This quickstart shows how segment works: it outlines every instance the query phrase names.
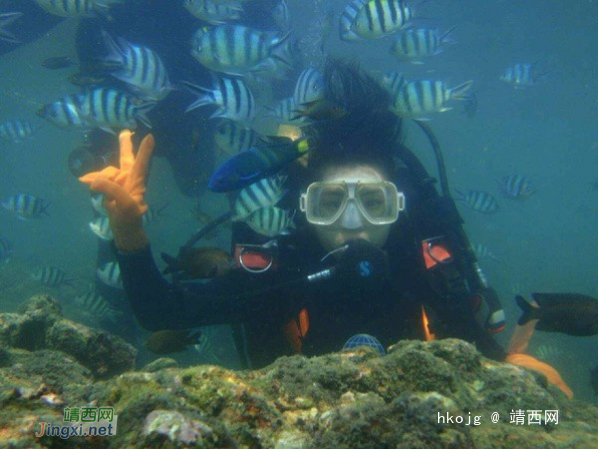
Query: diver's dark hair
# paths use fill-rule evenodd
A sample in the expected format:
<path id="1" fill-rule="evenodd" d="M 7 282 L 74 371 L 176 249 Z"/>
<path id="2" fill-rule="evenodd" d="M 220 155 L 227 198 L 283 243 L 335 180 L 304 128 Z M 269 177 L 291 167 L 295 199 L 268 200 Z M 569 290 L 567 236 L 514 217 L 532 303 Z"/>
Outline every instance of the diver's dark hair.
<path id="1" fill-rule="evenodd" d="M 314 138 L 315 147 L 309 154 L 309 178 L 313 179 L 319 177 L 328 167 L 364 164 L 372 166 L 391 178 L 395 167 L 393 155 L 401 140 L 401 120 L 389 110 L 390 96 L 374 79 L 362 71 L 357 64 L 328 58 L 324 72 L 325 100 L 342 109 L 346 113 L 340 118 L 317 121 L 304 129 L 305 134 Z"/>

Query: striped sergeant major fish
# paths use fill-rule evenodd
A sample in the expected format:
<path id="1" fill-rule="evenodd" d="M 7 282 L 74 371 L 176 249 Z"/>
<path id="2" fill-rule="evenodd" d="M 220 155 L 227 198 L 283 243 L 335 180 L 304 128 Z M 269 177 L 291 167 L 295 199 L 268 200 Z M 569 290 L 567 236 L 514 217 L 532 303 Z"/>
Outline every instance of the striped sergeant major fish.
<path id="1" fill-rule="evenodd" d="M 245 219 L 254 212 L 265 207 L 274 206 L 278 203 L 287 192 L 287 190 L 282 188 L 287 177 L 279 175 L 262 179 L 242 189 L 234 204 L 234 209 L 235 215 L 233 218 L 234 221 L 240 221 Z"/>
<path id="2" fill-rule="evenodd" d="M 212 90 L 189 83 L 184 82 L 191 92 L 195 92 L 198 96 L 197 100 L 190 105 L 185 111 L 188 112 L 199 107 L 206 105 L 214 105 L 218 107 L 217 111 L 212 114 L 211 118 L 226 118 L 242 124 L 249 128 L 255 117 L 256 107 L 253 95 L 242 79 L 236 78 L 225 78 L 215 77 L 214 82 L 214 88 Z"/>
<path id="3" fill-rule="evenodd" d="M 29 194 L 19 194 L 10 197 L 2 203 L 3 207 L 10 211 L 14 212 L 19 219 L 24 220 L 41 217 L 43 215 L 49 215 L 47 209 L 51 205 L 44 200 Z"/>
<path id="4" fill-rule="evenodd" d="M 308 68 L 301 73 L 296 83 L 293 96 L 296 105 L 300 108 L 304 105 L 310 103 L 323 99 L 325 94 L 324 89 L 324 79 L 321 73 L 312 68 Z"/>
<path id="5" fill-rule="evenodd" d="M 517 199 L 521 200 L 527 198 L 535 193 L 535 190 L 527 177 L 515 174 L 516 175 L 508 175 L 496 180 L 500 191 L 505 197 L 512 199 Z"/>
<path id="6" fill-rule="evenodd" d="M 419 80 L 417 81 L 403 83 L 397 91 L 392 96 L 392 104 L 390 109 L 397 115 L 404 118 L 412 118 L 420 120 L 429 120 L 425 115 L 431 113 L 447 111 L 453 109 L 444 105 L 448 100 L 465 100 L 468 98 L 467 93 L 473 84 L 473 81 L 467 81 L 453 88 L 449 88 L 444 81 Z"/>
<path id="7" fill-rule="evenodd" d="M 499 210 L 499 206 L 497 201 L 491 194 L 484 191 L 474 190 L 468 190 L 466 193 L 456 190 L 457 197 L 456 200 L 464 203 L 473 211 L 483 214 L 493 214 Z"/>
<path id="8" fill-rule="evenodd" d="M 402 73 L 396 72 L 388 72 L 384 74 L 380 82 L 381 86 L 391 95 L 399 91 L 406 81 L 405 77 Z"/>
<path id="9" fill-rule="evenodd" d="M 104 195 L 101 193 L 93 193 L 91 196 L 90 200 L 93 208 L 96 212 L 102 216 L 107 216 L 107 212 L 104 206 Z"/>
<path id="10" fill-rule="evenodd" d="M 102 62 L 110 69 L 116 69 L 110 72 L 112 76 L 130 85 L 134 92 L 144 98 L 158 101 L 163 99 L 172 91 L 167 71 L 161 59 L 157 53 L 147 47 L 133 44 L 121 38 L 116 41 L 104 30 L 103 37 L 109 54 Z"/>
<path id="11" fill-rule="evenodd" d="M 280 30 L 285 31 L 289 30 L 290 26 L 290 15 L 288 10 L 288 6 L 286 0 L 278 0 L 278 3 L 273 7 L 271 15 L 274 21 Z"/>
<path id="12" fill-rule="evenodd" d="M 301 52 L 298 39 L 288 39 L 283 45 L 277 46 L 271 52 L 270 56 L 252 68 L 250 73 L 254 76 L 262 76 L 274 79 L 282 80 L 287 78 L 289 72 L 299 65 L 301 56 Z"/>
<path id="13" fill-rule="evenodd" d="M 202 363 L 217 364 L 223 364 L 223 362 L 220 358 L 217 351 L 223 347 L 220 343 L 221 334 L 218 333 L 217 326 L 201 327 L 202 336 L 201 340 L 198 344 L 194 345 L 194 349 L 202 360 Z"/>
<path id="14" fill-rule="evenodd" d="M 142 122 L 146 127 L 151 128 L 151 125 L 146 115 L 148 111 L 156 105 L 156 102 L 151 100 L 143 100 L 119 90 L 108 88 L 98 88 L 80 96 L 80 101 L 83 105 L 83 115 L 88 126 L 98 127 L 109 132 L 113 132 L 110 128 L 122 128 L 135 129 L 138 121 Z"/>
<path id="15" fill-rule="evenodd" d="M 10 141 L 14 143 L 20 143 L 31 137 L 39 127 L 35 126 L 27 120 L 16 119 L 14 120 L 9 120 L 1 124 L 0 125 L 0 136 L 3 140 Z"/>
<path id="16" fill-rule="evenodd" d="M 85 293 L 84 293 L 75 297 L 74 300 L 75 304 L 83 309 L 94 317 L 101 319 L 115 320 L 121 313 L 113 308 L 91 284 Z"/>
<path id="17" fill-rule="evenodd" d="M 279 80 L 285 80 L 288 76 L 288 72 L 294 68 L 289 61 L 279 54 L 273 52 L 273 54 L 252 68 L 250 74 L 254 77 L 264 77 Z"/>
<path id="18" fill-rule="evenodd" d="M 74 278 L 70 278 L 64 271 L 56 267 L 50 266 L 40 268 L 33 272 L 31 276 L 33 280 L 47 286 L 54 287 L 61 285 L 65 285 L 74 286 L 73 284 Z"/>
<path id="19" fill-rule="evenodd" d="M 450 34 L 454 31 L 455 27 L 453 27 L 441 35 L 438 30 L 422 28 L 405 30 L 399 33 L 389 52 L 394 55 L 399 61 L 409 61 L 415 64 L 422 64 L 420 59 L 436 55 L 442 52 L 442 45 L 450 42 Z"/>
<path id="20" fill-rule="evenodd" d="M 81 95 L 68 95 L 59 100 L 44 106 L 38 112 L 39 116 L 62 128 L 75 128 L 86 129 L 98 127 L 112 133 L 111 127 L 136 129 L 138 119 L 146 126 L 152 127 L 145 114 L 157 103 L 149 100 L 143 100 L 118 90 L 107 88 L 98 88 Z"/>
<path id="21" fill-rule="evenodd" d="M 366 39 L 379 39 L 389 35 L 403 28 L 413 16 L 413 10 L 408 6 L 404 0 L 369 0 L 357 13 L 351 26 L 351 30 L 360 37 Z"/>
<path id="22" fill-rule="evenodd" d="M 109 262 L 98 268 L 96 272 L 98 279 L 106 285 L 118 289 L 123 289 L 123 286 L 120 269 L 118 262 Z"/>
<path id="23" fill-rule="evenodd" d="M 111 4 L 120 2 L 123 0 L 35 0 L 38 5 L 50 14 L 63 17 L 91 17 L 99 13 L 102 14 L 106 13 Z"/>
<path id="24" fill-rule="evenodd" d="M 290 214 L 288 210 L 284 210 L 274 206 L 270 206 L 268 207 L 261 208 L 255 211 L 245 219 L 245 223 L 256 233 L 269 237 L 273 237 L 285 234 L 289 234 L 291 229 L 296 228 L 293 222 L 294 214 Z"/>
<path id="25" fill-rule="evenodd" d="M 362 37 L 357 34 L 353 28 L 357 15 L 365 6 L 367 4 L 367 0 L 351 0 L 346 6 L 342 13 L 341 13 L 339 25 L 339 36 L 342 41 L 353 42 L 362 40 Z"/>
<path id="26" fill-rule="evenodd" d="M 272 117 L 276 120 L 278 124 L 284 124 L 300 126 L 306 122 L 306 117 L 298 117 L 297 114 L 300 108 L 296 104 L 293 95 L 280 101 L 275 108 L 271 108 L 268 115 Z"/>
<path id="27" fill-rule="evenodd" d="M 111 229 L 109 220 L 107 216 L 102 216 L 95 219 L 89 223 L 89 227 L 94 234 L 103 240 L 109 241 L 113 240 L 113 234 Z"/>
<path id="28" fill-rule="evenodd" d="M 18 43 L 20 42 L 13 33 L 6 28 L 13 22 L 23 15 L 21 12 L 7 12 L 0 14 L 0 41 L 12 43 Z"/>
<path id="29" fill-rule="evenodd" d="M 184 0 L 183 5 L 188 12 L 195 17 L 211 24 L 216 25 L 231 21 L 239 20 L 243 14 L 243 7 L 241 2 L 236 2 L 232 1 L 227 4 L 220 4 L 213 0 Z"/>
<path id="30" fill-rule="evenodd" d="M 513 66 L 506 68 L 500 76 L 500 80 L 512 85 L 516 88 L 522 88 L 534 86 L 537 82 L 539 78 L 546 75 L 546 73 L 538 74 L 536 64 L 530 63 L 518 63 Z"/>
<path id="31" fill-rule="evenodd" d="M 259 134 L 252 130 L 244 128 L 229 120 L 224 121 L 218 126 L 214 135 L 214 142 L 219 150 L 229 156 L 233 156 L 243 151 L 245 151 L 257 145 L 261 140 Z"/>
<path id="32" fill-rule="evenodd" d="M 271 55 L 274 50 L 285 42 L 290 33 L 281 36 L 275 33 L 259 31 L 245 26 L 224 24 L 208 28 L 199 29 L 193 36 L 192 45 L 192 55 L 203 65 L 211 70 L 235 76 L 241 76 L 247 73 Z"/>
<path id="33" fill-rule="evenodd" d="M 44 106 L 37 111 L 37 115 L 45 119 L 55 125 L 61 128 L 88 128 L 87 118 L 85 109 L 84 98 L 80 95 L 68 95 L 58 100 Z"/>

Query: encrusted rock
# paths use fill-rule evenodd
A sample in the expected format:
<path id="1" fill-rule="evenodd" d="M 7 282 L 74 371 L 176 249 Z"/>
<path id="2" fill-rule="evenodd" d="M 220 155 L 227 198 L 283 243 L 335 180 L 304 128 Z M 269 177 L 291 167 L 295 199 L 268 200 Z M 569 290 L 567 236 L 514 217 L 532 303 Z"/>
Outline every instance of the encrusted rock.
<path id="1" fill-rule="evenodd" d="M 179 412 L 174 410 L 154 410 L 146 417 L 142 431 L 143 435 L 152 437 L 158 435 L 157 443 L 161 440 L 167 439 L 175 443 L 180 443 L 184 445 L 198 445 L 204 442 L 204 440 L 211 437 L 213 431 L 208 425 L 197 419 L 191 419 Z"/>
<path id="2" fill-rule="evenodd" d="M 152 372 L 156 372 L 168 368 L 173 368 L 178 366 L 178 362 L 174 359 L 170 358 L 161 357 L 146 365 L 140 371 Z"/>
<path id="3" fill-rule="evenodd" d="M 8 313 L 0 314 L 0 346 L 34 351 L 47 349 L 60 351 L 73 357 L 81 364 L 90 369 L 94 376 L 99 379 L 106 378 L 133 369 L 137 352 L 135 348 L 120 338 L 103 331 L 92 329 L 61 317 L 60 304 L 48 295 L 38 295 L 31 298 L 19 307 L 19 313 Z M 6 354 L 0 351 L 0 366 L 6 365 Z"/>

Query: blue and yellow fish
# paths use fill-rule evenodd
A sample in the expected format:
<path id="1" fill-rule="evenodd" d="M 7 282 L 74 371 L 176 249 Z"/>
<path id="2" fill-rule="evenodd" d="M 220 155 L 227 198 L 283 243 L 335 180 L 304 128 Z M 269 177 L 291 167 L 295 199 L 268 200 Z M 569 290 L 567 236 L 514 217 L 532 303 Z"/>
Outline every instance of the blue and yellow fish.
<path id="1" fill-rule="evenodd" d="M 310 148 L 311 142 L 309 138 L 302 138 L 295 141 L 282 137 L 268 137 L 270 143 L 253 147 L 232 157 L 219 167 L 210 179 L 208 186 L 212 191 L 223 193 L 243 188 L 259 180 L 277 173 L 282 168 L 291 162 L 305 154 Z"/>

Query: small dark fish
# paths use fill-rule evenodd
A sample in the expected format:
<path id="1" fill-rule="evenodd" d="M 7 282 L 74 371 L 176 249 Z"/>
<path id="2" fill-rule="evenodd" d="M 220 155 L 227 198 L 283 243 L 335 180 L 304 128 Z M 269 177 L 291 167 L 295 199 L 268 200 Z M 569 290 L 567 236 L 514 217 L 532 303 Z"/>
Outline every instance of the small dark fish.
<path id="1" fill-rule="evenodd" d="M 499 208 L 498 202 L 496 200 L 491 194 L 483 191 L 473 190 L 468 190 L 466 194 L 456 190 L 457 197 L 456 199 L 466 204 L 471 209 L 476 212 L 484 214 L 491 214 L 497 212 Z"/>
<path id="2" fill-rule="evenodd" d="M 598 364 L 597 366 L 590 370 L 590 383 L 594 392 L 595 396 L 598 396 Z"/>
<path id="3" fill-rule="evenodd" d="M 72 57 L 68 56 L 58 56 L 54 57 L 50 57 L 42 61 L 41 65 L 46 68 L 52 70 L 57 70 L 67 68 L 75 65 L 76 61 Z"/>
<path id="4" fill-rule="evenodd" d="M 146 349 L 156 354 L 165 354 L 184 351 L 189 346 L 199 344 L 201 339 L 201 332 L 199 331 L 189 333 L 189 331 L 162 330 L 153 333 L 143 344 Z"/>
<path id="5" fill-rule="evenodd" d="M 177 258 L 164 253 L 161 254 L 162 259 L 169 265 L 162 273 L 165 274 L 181 271 L 183 272 L 181 279 L 185 280 L 194 279 L 208 279 L 225 275 L 234 267 L 234 263 L 230 254 L 219 248 L 204 247 L 202 248 L 189 248 L 183 247 L 180 252 Z"/>
<path id="6" fill-rule="evenodd" d="M 322 99 L 307 103 L 304 103 L 301 109 L 293 111 L 294 115 L 291 120 L 295 120 L 302 117 L 307 117 L 311 119 L 319 121 L 322 120 L 334 120 L 342 118 L 348 113 L 345 109 L 338 105 L 325 99 Z"/>
<path id="7" fill-rule="evenodd" d="M 506 197 L 512 199 L 522 200 L 534 194 L 535 190 L 532 186 L 530 180 L 524 176 L 518 175 L 509 175 L 497 180 L 498 186 L 501 193 Z"/>
<path id="8" fill-rule="evenodd" d="M 473 92 L 468 94 L 465 100 L 463 100 L 463 113 L 467 115 L 467 117 L 471 118 L 475 117 L 478 109 L 478 102 L 477 95 Z"/>
<path id="9" fill-rule="evenodd" d="M 213 192 L 223 193 L 242 188 L 276 173 L 282 168 L 305 154 L 309 151 L 311 143 L 307 137 L 294 141 L 288 138 L 276 137 L 269 137 L 270 143 L 253 147 L 232 157 L 219 167 L 210 179 L 208 186 Z"/>
<path id="10" fill-rule="evenodd" d="M 540 307 L 533 306 L 518 294 L 515 298 L 518 305 L 524 312 L 518 321 L 518 325 L 523 325 L 532 320 L 539 320 L 535 327 L 536 331 L 557 332 L 575 336 L 589 336 L 598 334 L 598 300 L 586 295 L 570 293 L 555 294 L 549 293 L 532 293 L 532 298 Z"/>
<path id="11" fill-rule="evenodd" d="M 74 85 L 80 87 L 87 87 L 96 86 L 104 83 L 107 79 L 107 75 L 86 73 L 80 72 L 82 73 L 76 73 L 68 77 L 69 82 Z"/>

